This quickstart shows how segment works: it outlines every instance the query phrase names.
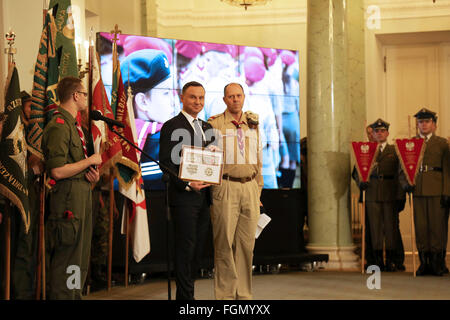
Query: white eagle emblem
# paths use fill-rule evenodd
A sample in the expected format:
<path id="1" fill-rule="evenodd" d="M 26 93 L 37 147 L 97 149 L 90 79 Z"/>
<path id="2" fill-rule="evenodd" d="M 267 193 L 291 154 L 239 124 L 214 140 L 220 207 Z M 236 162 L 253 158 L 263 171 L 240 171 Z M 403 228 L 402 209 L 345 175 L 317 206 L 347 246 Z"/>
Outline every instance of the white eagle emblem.
<path id="1" fill-rule="evenodd" d="M 413 150 L 415 146 L 414 142 L 407 142 L 405 146 L 407 150 L 407 151 L 411 151 Z"/>
<path id="2" fill-rule="evenodd" d="M 362 144 L 360 148 L 362 153 L 368 153 L 369 151 L 369 145 L 365 144 L 363 146 Z"/>

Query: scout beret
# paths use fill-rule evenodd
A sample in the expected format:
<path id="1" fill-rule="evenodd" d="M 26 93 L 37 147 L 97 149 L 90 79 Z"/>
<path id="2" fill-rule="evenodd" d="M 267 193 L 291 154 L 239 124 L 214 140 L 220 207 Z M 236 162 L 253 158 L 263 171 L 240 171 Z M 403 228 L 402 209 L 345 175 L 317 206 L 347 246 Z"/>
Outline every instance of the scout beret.
<path id="1" fill-rule="evenodd" d="M 170 77 L 170 69 L 169 62 L 165 53 L 159 50 L 149 49 L 142 49 L 134 52 L 128 55 L 121 63 L 121 70 L 124 86 L 127 87 L 129 82 L 131 86 L 134 94 L 138 92 L 146 92 L 165 80 Z"/>
<path id="2" fill-rule="evenodd" d="M 413 116 L 417 118 L 418 119 L 431 119 L 434 121 L 438 120 L 437 119 L 436 113 L 425 108 L 423 108 Z"/>
<path id="3" fill-rule="evenodd" d="M 380 118 L 373 123 L 369 126 L 373 129 L 382 128 L 386 128 L 384 129 L 389 130 L 389 127 L 391 125 Z"/>
<path id="4" fill-rule="evenodd" d="M 168 59 L 169 63 L 172 63 L 172 49 L 169 43 L 168 43 L 162 39 L 158 38 L 147 37 L 137 36 L 128 36 L 124 42 L 124 51 L 125 57 L 136 51 L 144 49 L 153 49 L 163 51 L 166 55 Z"/>

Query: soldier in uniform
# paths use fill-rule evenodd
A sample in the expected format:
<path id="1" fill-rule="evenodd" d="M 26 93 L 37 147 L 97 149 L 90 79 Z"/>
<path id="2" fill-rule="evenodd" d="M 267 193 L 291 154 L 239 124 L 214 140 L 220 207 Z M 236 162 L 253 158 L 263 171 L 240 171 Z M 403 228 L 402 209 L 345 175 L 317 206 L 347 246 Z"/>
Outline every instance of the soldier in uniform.
<path id="1" fill-rule="evenodd" d="M 92 219 L 91 215 L 92 205 L 91 184 L 99 181 L 99 173 L 96 167 L 102 163 L 100 154 L 95 154 L 88 156 L 85 139 L 81 126 L 76 119 L 77 113 L 87 108 L 87 93 L 80 79 L 73 77 L 65 77 L 59 81 L 57 89 L 60 105 L 50 122 L 45 126 L 42 143 L 47 173 L 51 179 L 48 184 L 52 187 L 49 194 L 49 214 L 46 224 L 46 244 L 48 267 L 49 299 L 81 299 L 81 290 L 84 286 L 87 274 L 92 234 Z"/>
<path id="2" fill-rule="evenodd" d="M 436 113 L 425 108 L 414 114 L 417 119 L 419 134 L 419 138 L 425 139 L 425 150 L 422 162 L 419 168 L 414 187 L 408 184 L 403 173 L 401 175 L 401 182 L 406 192 L 412 192 L 414 196 L 414 215 L 416 243 L 419 254 L 420 264 L 416 274 L 420 276 L 427 274 L 432 274 L 438 276 L 442 276 L 445 271 L 445 254 L 448 228 L 447 213 L 449 203 L 448 198 L 450 194 L 450 185 L 449 168 L 450 164 L 449 153 L 449 146 L 447 140 L 434 134 L 433 129 L 437 122 L 437 118 Z"/>
<path id="3" fill-rule="evenodd" d="M 235 83 L 231 83 L 224 87 L 224 101 L 227 106 L 225 112 L 210 118 L 208 122 L 221 133 L 219 148 L 223 148 L 225 156 L 222 182 L 220 186 L 212 186 L 212 196 L 211 219 L 213 228 L 214 248 L 215 282 L 215 299 L 252 299 L 252 265 L 255 234 L 260 212 L 259 208 L 261 191 L 263 186 L 262 167 L 262 151 L 259 139 L 258 115 L 251 112 L 242 112 L 245 97 L 242 85 Z"/>
<path id="4" fill-rule="evenodd" d="M 395 151 L 395 147 L 387 143 L 387 138 L 389 135 L 389 123 L 379 119 L 370 125 L 374 132 L 373 137 L 378 142 L 380 147 L 373 172 L 370 176 L 369 182 L 359 182 L 359 188 L 366 191 L 366 210 L 372 245 L 374 259 L 374 263 L 379 266 L 381 270 L 390 271 L 395 271 L 396 269 L 394 261 L 396 245 L 396 226 L 398 225 L 397 202 L 399 192 L 398 176 L 399 161 Z M 383 252 L 383 243 L 385 244 L 386 254 L 386 263 L 384 263 Z"/>

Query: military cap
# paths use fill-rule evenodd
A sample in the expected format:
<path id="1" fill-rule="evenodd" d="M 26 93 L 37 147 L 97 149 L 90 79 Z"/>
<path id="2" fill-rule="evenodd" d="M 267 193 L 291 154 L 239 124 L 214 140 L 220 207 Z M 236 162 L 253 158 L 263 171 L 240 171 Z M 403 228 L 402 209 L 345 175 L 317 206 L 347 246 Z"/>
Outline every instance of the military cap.
<path id="1" fill-rule="evenodd" d="M 437 119 L 436 113 L 432 111 L 425 108 L 423 108 L 413 116 L 417 118 L 418 119 L 431 119 L 434 121 L 438 120 Z"/>
<path id="2" fill-rule="evenodd" d="M 134 52 L 128 55 L 121 63 L 121 73 L 125 88 L 130 84 L 134 94 L 138 92 L 146 92 L 165 80 L 170 77 L 170 66 L 166 55 L 163 51 L 151 49 L 142 49 Z"/>
<path id="3" fill-rule="evenodd" d="M 382 128 L 386 128 L 384 129 L 389 130 L 390 123 L 386 122 L 380 118 L 373 123 L 369 126 L 373 129 Z"/>

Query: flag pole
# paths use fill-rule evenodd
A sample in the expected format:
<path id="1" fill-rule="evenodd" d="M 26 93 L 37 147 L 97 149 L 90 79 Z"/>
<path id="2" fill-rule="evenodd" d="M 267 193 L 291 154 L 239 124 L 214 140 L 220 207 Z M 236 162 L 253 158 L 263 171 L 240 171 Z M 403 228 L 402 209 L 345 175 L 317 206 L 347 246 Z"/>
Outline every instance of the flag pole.
<path id="1" fill-rule="evenodd" d="M 38 237 L 37 267 L 36 268 L 36 281 L 35 296 L 36 300 L 41 300 L 41 287 L 42 289 L 42 300 L 45 300 L 45 239 L 44 224 L 45 202 L 45 187 L 46 175 L 45 173 L 39 177 L 40 181 L 39 186 L 40 186 L 39 207 Z"/>
<path id="2" fill-rule="evenodd" d="M 362 227 L 362 248 L 361 269 L 361 273 L 364 274 L 365 255 L 365 212 L 365 190 L 363 190 L 363 201 L 361 207 L 361 213 L 362 217 L 361 221 Z"/>
<path id="3" fill-rule="evenodd" d="M 11 257 L 11 232 L 10 205 L 9 201 L 6 201 L 5 206 L 5 211 L 4 209 L 5 215 L 5 277 L 4 300 L 10 300 L 10 285 L 11 273 L 10 269 Z"/>
<path id="4" fill-rule="evenodd" d="M 415 234 L 414 215 L 413 199 L 413 195 L 411 192 L 409 195 L 409 200 L 411 216 L 411 246 L 412 250 L 413 270 L 413 276 L 416 277 L 416 267 L 415 248 Z"/>
<path id="5" fill-rule="evenodd" d="M 10 201 L 6 199 L 5 204 L 5 267 L 5 277 L 4 300 L 10 300 L 11 269 L 11 212 Z M 15 33 L 10 29 L 8 33 L 5 36 L 9 47 L 5 49 L 4 53 L 8 55 L 8 75 L 10 74 L 10 70 L 14 65 L 14 54 L 18 52 L 13 46 L 15 42 Z"/>
<path id="6" fill-rule="evenodd" d="M 108 292 L 112 291 L 111 290 L 112 263 L 112 253 L 113 231 L 113 220 L 114 198 L 114 170 L 111 166 L 110 173 L 110 198 L 109 219 L 110 217 L 109 225 L 110 223 L 109 230 L 109 240 L 108 245 L 109 249 L 108 262 Z M 112 50 L 113 60 L 113 75 L 112 73 L 113 82 L 114 84 L 114 71 L 117 64 L 117 41 L 119 40 L 118 35 L 122 31 L 118 29 L 118 25 L 116 24 L 114 29 L 110 33 L 114 35 L 112 40 L 113 44 Z"/>
<path id="7" fill-rule="evenodd" d="M 90 30 L 89 37 L 88 42 L 89 40 L 88 55 L 88 60 L 87 64 L 88 70 L 88 106 L 89 110 L 88 115 L 88 131 L 89 137 L 92 137 L 92 121 L 91 117 L 93 98 L 93 90 L 92 86 L 93 82 L 93 76 L 92 67 L 94 56 L 93 57 L 94 53 L 92 42 L 93 27 L 91 27 Z"/>
<path id="8" fill-rule="evenodd" d="M 114 175 L 113 168 L 110 169 L 109 183 L 110 191 L 109 189 L 110 194 L 109 199 L 110 197 L 109 212 L 109 226 L 108 249 L 108 269 L 107 276 L 108 280 L 107 287 L 109 293 L 111 291 L 111 287 L 112 265 L 112 253 L 113 231 L 113 222 L 114 200 Z"/>
<path id="9" fill-rule="evenodd" d="M 415 232 L 414 217 L 413 196 L 412 191 L 409 195 L 409 201 L 411 217 L 411 248 L 412 252 L 413 270 L 413 276 L 416 277 L 416 268 L 415 247 Z M 412 138 L 411 135 L 411 123 L 410 125 L 411 120 L 411 116 L 409 114 L 408 116 L 408 134 L 410 139 Z M 417 125 L 416 128 L 417 130 Z"/>
<path id="10" fill-rule="evenodd" d="M 125 198 L 125 222 L 126 226 L 125 230 L 126 234 L 126 239 L 125 244 L 126 242 L 125 249 L 125 286 L 127 289 L 128 285 L 129 261 L 128 257 L 129 253 L 129 212 L 128 199 Z"/>

